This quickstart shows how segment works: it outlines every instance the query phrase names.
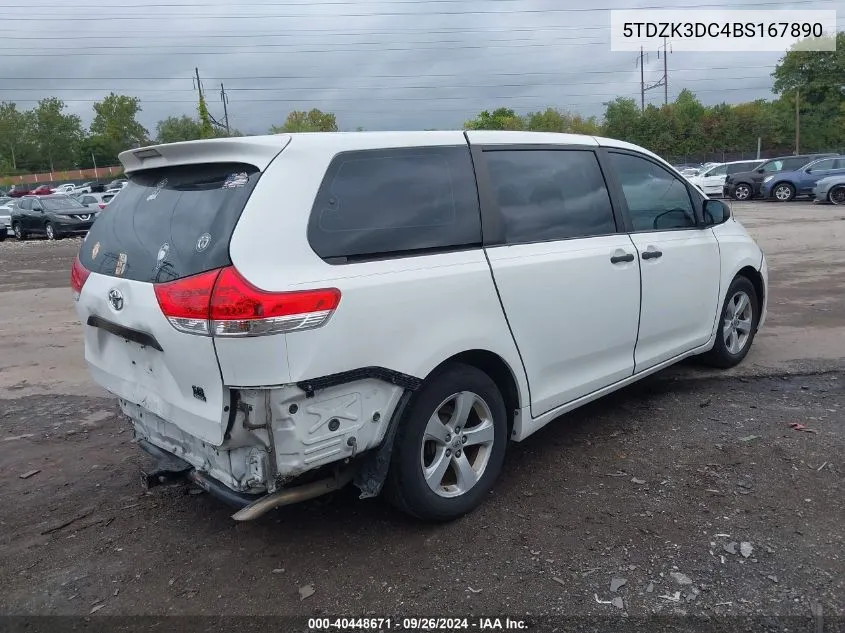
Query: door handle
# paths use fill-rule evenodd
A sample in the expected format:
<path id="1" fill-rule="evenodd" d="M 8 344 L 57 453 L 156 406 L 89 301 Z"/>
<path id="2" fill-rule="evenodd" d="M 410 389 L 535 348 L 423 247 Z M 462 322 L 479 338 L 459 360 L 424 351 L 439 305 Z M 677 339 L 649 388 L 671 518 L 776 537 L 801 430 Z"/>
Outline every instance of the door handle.
<path id="1" fill-rule="evenodd" d="M 627 253 L 623 255 L 615 255 L 610 258 L 610 263 L 615 264 L 626 262 L 632 262 L 635 258 L 633 254 Z"/>
<path id="2" fill-rule="evenodd" d="M 654 259 L 658 258 L 662 256 L 662 252 L 657 250 L 651 251 L 646 251 L 642 253 L 642 259 L 645 260 Z"/>

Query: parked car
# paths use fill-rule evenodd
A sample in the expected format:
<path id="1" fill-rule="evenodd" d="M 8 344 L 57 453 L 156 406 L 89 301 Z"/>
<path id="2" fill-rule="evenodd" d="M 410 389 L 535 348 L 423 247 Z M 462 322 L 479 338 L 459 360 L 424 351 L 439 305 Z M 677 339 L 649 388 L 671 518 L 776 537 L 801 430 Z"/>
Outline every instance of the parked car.
<path id="1" fill-rule="evenodd" d="M 106 190 L 105 184 L 94 181 L 90 181 L 82 184 L 78 186 L 72 190 L 70 195 L 77 195 L 87 193 L 102 193 Z"/>
<path id="2" fill-rule="evenodd" d="M 32 191 L 33 187 L 31 185 L 23 184 L 16 184 L 18 185 L 13 185 L 7 193 L 8 196 L 14 198 L 19 198 L 25 195 L 29 195 Z"/>
<path id="3" fill-rule="evenodd" d="M 52 193 L 65 194 L 70 194 L 77 186 L 71 183 L 66 183 L 68 184 L 63 184 L 56 187 L 56 188 L 52 189 Z"/>
<path id="4" fill-rule="evenodd" d="M 53 193 L 51 185 L 43 184 L 36 187 L 36 188 L 31 191 L 29 195 L 35 195 L 39 196 L 46 195 L 50 195 Z"/>
<path id="5" fill-rule="evenodd" d="M 761 186 L 761 194 L 763 198 L 770 198 L 780 202 L 788 202 L 796 197 L 805 196 L 812 196 L 817 182 L 824 177 L 845 174 L 845 158 L 824 158 L 811 162 L 800 169 L 789 171 L 783 171 L 767 176 Z"/>
<path id="6" fill-rule="evenodd" d="M 104 209 L 117 197 L 118 193 L 110 193 L 106 192 L 108 193 L 103 194 L 102 199 L 100 206 L 101 209 Z"/>
<path id="7" fill-rule="evenodd" d="M 755 169 L 743 172 L 727 175 L 723 189 L 723 197 L 730 197 L 736 200 L 746 200 L 761 196 L 760 191 L 763 180 L 768 176 L 781 171 L 792 171 L 798 169 L 819 158 L 837 156 L 837 154 L 808 154 L 802 155 L 785 156 L 768 160 L 764 162 Z"/>
<path id="8" fill-rule="evenodd" d="M 814 191 L 815 200 L 819 202 L 829 202 L 836 205 L 845 205 L 845 175 L 837 175 L 835 176 L 828 176 L 821 179 L 817 182 Z"/>
<path id="9" fill-rule="evenodd" d="M 691 182 L 709 196 L 721 196 L 723 192 L 724 183 L 728 174 L 733 174 L 750 171 L 754 169 L 765 161 L 761 160 L 752 160 L 750 161 L 736 161 L 720 164 L 716 164 L 696 175 L 688 178 Z"/>
<path id="10" fill-rule="evenodd" d="M 115 206 L 97 219 L 72 266 L 75 307 L 84 329 L 86 361 L 96 382 L 117 396 L 140 444 L 159 462 L 144 480 L 154 486 L 162 473 L 182 474 L 228 502 L 243 506 L 234 518 L 249 520 L 276 506 L 311 497 L 354 481 L 366 497 L 380 494 L 383 482 L 389 497 L 402 511 L 427 520 L 449 520 L 481 504 L 500 472 L 508 442 L 522 440 L 566 412 L 695 354 L 717 367 L 732 367 L 744 359 L 766 314 L 768 273 L 764 254 L 722 201 L 710 200 L 656 155 L 630 143 L 581 135 L 487 131 L 284 134 L 209 140 L 128 150 L 119 156 L 130 181 Z"/>
<path id="11" fill-rule="evenodd" d="M 15 204 L 15 199 L 7 197 L 0 199 L 0 242 L 6 239 L 7 235 L 11 233 L 11 217 L 12 209 Z"/>
<path id="12" fill-rule="evenodd" d="M 87 193 L 76 196 L 75 197 L 81 204 L 93 212 L 96 212 L 104 207 L 103 205 L 105 194 L 95 193 Z"/>
<path id="13" fill-rule="evenodd" d="M 128 179 L 116 179 L 106 185 L 108 190 L 115 189 L 120 190 L 128 184 Z"/>
<path id="14" fill-rule="evenodd" d="M 13 232 L 18 240 L 24 240 L 32 234 L 42 234 L 51 240 L 57 240 L 64 236 L 86 234 L 97 216 L 73 197 L 56 194 L 41 196 L 26 196 L 18 201 L 12 212 L 11 220 Z"/>

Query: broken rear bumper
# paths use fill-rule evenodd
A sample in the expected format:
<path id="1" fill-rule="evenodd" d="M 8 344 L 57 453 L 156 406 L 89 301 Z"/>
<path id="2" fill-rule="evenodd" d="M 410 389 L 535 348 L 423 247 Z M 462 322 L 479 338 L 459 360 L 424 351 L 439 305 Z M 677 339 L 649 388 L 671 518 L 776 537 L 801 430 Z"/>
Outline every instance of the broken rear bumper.
<path id="1" fill-rule="evenodd" d="M 184 479 L 192 482 L 217 499 L 234 508 L 242 508 L 261 498 L 262 494 L 254 494 L 240 493 L 231 489 L 209 475 L 196 469 L 192 465 L 178 457 L 152 444 L 146 440 L 142 439 L 138 441 L 141 448 L 155 460 L 152 468 L 142 472 L 142 483 L 147 489 L 168 481 Z"/>

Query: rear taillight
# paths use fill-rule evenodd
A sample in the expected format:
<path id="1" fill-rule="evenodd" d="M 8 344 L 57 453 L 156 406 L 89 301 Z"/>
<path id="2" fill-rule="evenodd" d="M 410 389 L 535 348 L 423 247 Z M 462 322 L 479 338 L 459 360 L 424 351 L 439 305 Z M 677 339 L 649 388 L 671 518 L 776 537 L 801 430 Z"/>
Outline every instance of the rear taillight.
<path id="1" fill-rule="evenodd" d="M 341 293 L 337 288 L 287 292 L 268 292 L 258 289 L 245 280 L 233 266 L 158 285 L 155 291 L 161 309 L 175 328 L 183 332 L 223 337 L 254 336 L 273 334 L 316 328 L 325 324 L 339 304 Z"/>
<path id="2" fill-rule="evenodd" d="M 99 208 L 102 209 L 100 210 L 105 209 L 106 205 L 105 203 L 99 203 Z"/>
<path id="3" fill-rule="evenodd" d="M 71 285 L 73 292 L 74 300 L 78 301 L 82 289 L 91 272 L 85 268 L 81 263 L 78 256 L 74 259 L 71 271 Z"/>

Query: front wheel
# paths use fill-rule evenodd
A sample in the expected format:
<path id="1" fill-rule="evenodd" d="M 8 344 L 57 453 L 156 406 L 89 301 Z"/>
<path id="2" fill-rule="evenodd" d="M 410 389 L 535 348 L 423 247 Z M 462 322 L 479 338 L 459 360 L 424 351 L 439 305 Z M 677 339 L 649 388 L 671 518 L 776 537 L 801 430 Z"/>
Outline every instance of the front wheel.
<path id="1" fill-rule="evenodd" d="M 22 241 L 27 238 L 27 234 L 21 227 L 20 223 L 17 222 L 13 224 L 13 231 L 17 240 Z"/>
<path id="2" fill-rule="evenodd" d="M 795 187 L 788 183 L 779 183 L 772 191 L 773 198 L 780 202 L 787 202 L 792 200 L 795 196 Z"/>
<path id="3" fill-rule="evenodd" d="M 735 200 L 744 201 L 750 199 L 752 195 L 752 190 L 751 186 L 745 183 L 739 183 L 734 189 L 732 196 Z"/>
<path id="4" fill-rule="evenodd" d="M 397 508 L 417 518 L 429 521 L 448 521 L 465 514 L 479 505 L 501 472 L 508 438 L 507 410 L 502 396 L 493 380 L 478 368 L 462 364 L 455 364 L 447 367 L 425 383 L 415 396 L 407 413 L 399 422 L 387 483 L 388 498 Z"/>
<path id="5" fill-rule="evenodd" d="M 54 241 L 60 239 L 61 237 L 60 233 L 57 230 L 52 223 L 48 223 L 45 228 L 46 235 L 49 240 Z"/>
<path id="6" fill-rule="evenodd" d="M 729 368 L 738 365 L 746 356 L 753 342 L 760 316 L 759 302 L 755 288 L 749 279 L 743 276 L 738 276 L 732 281 L 723 305 L 714 347 L 701 358 L 708 364 L 720 368 Z"/>
<path id="7" fill-rule="evenodd" d="M 831 203 L 835 205 L 845 205 L 845 185 L 838 185 L 830 189 L 828 194 L 828 198 Z"/>

